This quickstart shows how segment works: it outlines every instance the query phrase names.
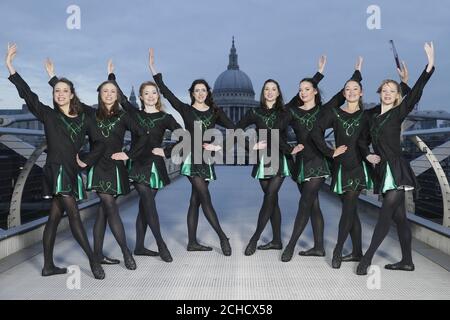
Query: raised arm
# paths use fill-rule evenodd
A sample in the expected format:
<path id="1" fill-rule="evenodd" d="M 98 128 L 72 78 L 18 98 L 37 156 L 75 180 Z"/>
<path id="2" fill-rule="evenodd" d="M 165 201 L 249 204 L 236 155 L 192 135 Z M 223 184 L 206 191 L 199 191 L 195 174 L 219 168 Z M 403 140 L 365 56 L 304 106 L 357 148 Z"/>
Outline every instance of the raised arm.
<path id="1" fill-rule="evenodd" d="M 422 95 L 424 87 L 434 72 L 435 69 L 434 64 L 434 46 L 432 42 L 428 43 L 425 43 L 424 48 L 428 59 L 428 63 L 425 69 L 420 76 L 411 90 L 406 96 L 402 102 L 399 106 L 400 110 L 400 118 L 403 119 L 413 110 L 415 106 L 419 101 Z"/>
<path id="2" fill-rule="evenodd" d="M 169 102 L 175 110 L 181 114 L 183 118 L 187 110 L 188 106 L 176 97 L 165 84 L 163 81 L 162 74 L 157 72 L 156 69 L 154 59 L 154 52 L 153 48 L 149 48 L 149 67 L 152 73 L 155 82 L 158 86 L 161 93 Z"/>
<path id="3" fill-rule="evenodd" d="M 326 63 L 327 59 L 325 55 L 322 55 L 319 60 L 318 66 L 318 70 L 312 78 L 315 83 L 319 84 L 322 79 L 324 78 L 324 74 L 323 73 Z M 299 105 L 302 105 L 303 102 L 301 100 L 298 92 L 286 105 L 286 107 L 295 107 Z"/>
<path id="4" fill-rule="evenodd" d="M 13 61 L 17 53 L 17 46 L 14 44 L 8 44 L 6 59 L 5 63 L 10 75 L 8 79 L 15 85 L 20 97 L 24 99 L 31 113 L 36 116 L 37 119 L 42 122 L 45 122 L 49 113 L 53 112 L 53 109 L 41 103 L 37 95 L 32 91 L 28 85 L 16 71 L 15 67 L 13 65 Z"/>
<path id="5" fill-rule="evenodd" d="M 343 92 L 345 88 L 343 88 L 337 92 L 324 106 L 326 108 L 340 108 L 345 102 L 345 98 L 343 94 Z M 355 67 L 355 71 L 354 72 L 349 80 L 360 82 L 362 81 L 361 69 L 362 69 L 363 58 L 362 57 L 358 57 Z"/>
<path id="6" fill-rule="evenodd" d="M 56 76 L 54 63 L 48 58 L 47 58 L 45 62 L 45 68 L 49 78 L 48 84 L 53 88 L 55 87 L 59 80 L 60 79 Z M 80 101 L 81 107 L 82 107 L 84 112 L 90 113 L 94 113 L 97 111 L 93 107 L 86 104 Z"/>
<path id="7" fill-rule="evenodd" d="M 111 60 L 112 59 L 108 60 L 108 80 L 114 82 L 116 85 L 119 91 L 120 101 L 120 103 L 124 110 L 132 115 L 137 114 L 138 110 L 129 100 L 127 96 L 125 95 L 116 81 L 116 77 L 114 73 L 114 69 L 115 69 L 114 65 Z"/>

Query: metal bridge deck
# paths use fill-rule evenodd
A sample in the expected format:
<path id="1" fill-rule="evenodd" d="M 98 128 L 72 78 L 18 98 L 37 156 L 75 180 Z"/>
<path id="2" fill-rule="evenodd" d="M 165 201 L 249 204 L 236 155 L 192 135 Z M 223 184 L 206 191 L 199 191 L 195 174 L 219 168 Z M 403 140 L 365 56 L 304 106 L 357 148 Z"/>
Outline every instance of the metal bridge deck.
<path id="1" fill-rule="evenodd" d="M 309 225 L 300 239 L 293 260 L 287 264 L 280 261 L 281 251 L 257 251 L 254 256 L 247 257 L 242 253 L 256 225 L 257 215 L 262 199 L 258 182 L 250 178 L 250 167 L 217 167 L 218 181 L 212 182 L 210 186 L 214 204 L 224 229 L 230 238 L 234 254 L 229 258 L 221 254 L 218 238 L 203 216 L 199 219 L 198 240 L 215 248 L 212 252 L 187 252 L 185 248 L 187 239 L 186 218 L 190 189 L 187 179 L 181 177 L 157 195 L 157 202 L 163 235 L 175 261 L 169 264 L 156 257 L 136 257 L 138 268 L 134 271 L 126 270 L 123 264 L 105 267 L 106 279 L 102 281 L 94 280 L 90 272 L 87 259 L 68 231 L 58 235 L 55 251 L 55 260 L 58 265 L 66 266 L 79 264 L 81 269 L 81 288 L 73 290 L 67 288 L 67 275 L 44 278 L 40 276 L 43 259 L 41 244 L 1 261 L 0 265 L 11 264 L 10 268 L 0 272 L 0 299 L 216 299 L 220 300 L 237 299 L 450 299 L 450 272 L 415 251 L 422 245 L 415 240 L 413 257 L 416 267 L 416 272 L 394 272 L 383 269 L 384 264 L 399 261 L 401 250 L 393 227 L 372 262 L 380 267 L 380 289 L 368 289 L 368 277 L 355 276 L 356 263 L 343 263 L 340 270 L 331 269 L 331 255 L 337 236 L 337 229 L 340 213 L 340 201 L 332 195 L 322 192 L 320 198 L 326 226 L 325 235 L 327 258 L 300 257 L 296 253 L 302 248 L 309 248 L 312 244 L 312 233 Z M 286 179 L 280 192 L 280 202 L 283 218 L 283 241 L 287 244 L 296 214 L 299 196 L 297 188 L 291 180 Z M 120 207 L 127 234 L 129 247 L 134 248 L 135 231 L 134 226 L 137 209 L 137 196 Z M 363 248 L 367 248 L 373 231 L 374 219 L 360 212 L 363 228 Z M 107 233 L 104 250 L 110 257 L 121 257 L 120 250 L 111 234 Z M 147 235 L 147 243 L 150 248 L 157 249 L 150 230 Z M 271 231 L 269 224 L 261 240 L 269 240 Z M 93 220 L 86 223 L 91 242 Z M 16 265 L 11 259 L 19 260 Z"/>

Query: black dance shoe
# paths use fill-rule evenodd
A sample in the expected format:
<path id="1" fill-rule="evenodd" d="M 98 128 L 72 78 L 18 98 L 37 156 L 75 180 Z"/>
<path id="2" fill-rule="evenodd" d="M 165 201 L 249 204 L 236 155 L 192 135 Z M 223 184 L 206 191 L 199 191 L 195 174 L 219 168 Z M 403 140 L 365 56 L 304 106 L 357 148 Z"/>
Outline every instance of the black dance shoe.
<path id="1" fill-rule="evenodd" d="M 257 249 L 260 250 L 281 250 L 282 248 L 282 243 L 277 243 L 272 241 L 268 243 L 267 244 L 258 246 Z"/>
<path id="2" fill-rule="evenodd" d="M 90 267 L 95 279 L 102 280 L 105 278 L 105 273 L 100 263 L 98 262 L 90 262 Z"/>
<path id="3" fill-rule="evenodd" d="M 335 249 L 333 253 L 332 262 L 332 268 L 337 269 L 339 269 L 341 267 L 342 259 L 342 252 L 341 250 L 337 250 Z"/>
<path id="4" fill-rule="evenodd" d="M 299 254 L 301 256 L 311 256 L 324 257 L 325 255 L 325 251 L 324 249 L 320 249 L 312 248 L 306 251 L 300 251 Z"/>
<path id="5" fill-rule="evenodd" d="M 124 261 L 124 263 L 127 269 L 130 270 L 136 270 L 137 266 L 135 261 L 131 253 L 127 248 L 123 253 Z"/>
<path id="6" fill-rule="evenodd" d="M 190 242 L 192 243 L 188 243 L 187 247 L 187 251 L 211 251 L 213 250 L 212 247 L 202 245 L 197 242 Z"/>
<path id="7" fill-rule="evenodd" d="M 160 244 L 162 245 L 158 245 L 159 254 L 162 260 L 169 263 L 173 261 L 173 259 L 165 243 Z"/>
<path id="8" fill-rule="evenodd" d="M 56 275 L 65 274 L 67 273 L 67 268 L 61 268 L 54 266 L 53 266 L 49 268 L 44 267 L 42 270 L 42 276 L 45 277 Z"/>
<path id="9" fill-rule="evenodd" d="M 389 264 L 385 265 L 385 269 L 396 271 L 414 271 L 415 269 L 415 268 L 414 264 L 403 263 L 401 260 L 400 262 L 393 264 Z"/>
<path id="10" fill-rule="evenodd" d="M 141 248 L 139 249 L 135 248 L 134 253 L 134 255 L 139 256 L 159 256 L 159 253 L 145 248 Z"/>
<path id="11" fill-rule="evenodd" d="M 344 262 L 357 262 L 361 261 L 362 258 L 362 254 L 356 254 L 352 253 L 348 255 L 342 257 L 341 261 Z"/>
<path id="12" fill-rule="evenodd" d="M 294 248 L 287 246 L 282 254 L 281 259 L 282 262 L 287 262 L 291 261 L 294 252 Z"/>
<path id="13" fill-rule="evenodd" d="M 120 264 L 120 260 L 111 258 L 105 256 L 100 260 L 100 264 L 107 265 L 111 265 Z"/>
<path id="14" fill-rule="evenodd" d="M 250 241 L 247 246 L 245 250 L 245 254 L 246 256 L 250 256 L 254 254 L 256 251 L 257 245 L 257 241 L 251 240 Z"/>
<path id="15" fill-rule="evenodd" d="M 222 251 L 225 256 L 231 256 L 232 252 L 231 246 L 228 238 L 224 238 L 220 240 L 220 244 Z"/>
<path id="16" fill-rule="evenodd" d="M 359 275 L 367 275 L 367 270 L 371 265 L 371 261 L 367 261 L 363 257 L 357 267 L 356 274 Z"/>

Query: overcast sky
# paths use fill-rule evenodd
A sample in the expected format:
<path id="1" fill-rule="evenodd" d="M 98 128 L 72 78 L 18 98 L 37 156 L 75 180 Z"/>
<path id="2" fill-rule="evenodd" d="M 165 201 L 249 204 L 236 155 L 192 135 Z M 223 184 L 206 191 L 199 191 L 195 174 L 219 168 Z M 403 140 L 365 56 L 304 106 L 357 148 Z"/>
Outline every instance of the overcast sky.
<path id="1" fill-rule="evenodd" d="M 298 82 L 303 77 L 312 75 L 316 70 L 318 57 L 324 52 L 329 57 L 322 86 L 325 98 L 330 98 L 351 74 L 358 54 L 364 56 L 363 79 L 366 102 L 376 102 L 378 98 L 375 92 L 380 81 L 385 78 L 398 79 L 388 41 L 394 38 L 401 59 L 406 60 L 410 70 L 410 85 L 414 83 L 426 64 L 426 57 L 423 47 L 425 41 L 434 40 L 436 52 L 436 71 L 426 88 L 420 105 L 422 109 L 447 109 L 450 98 L 450 3 L 446 1 L 370 1 L 358 0 L 324 1 L 234 0 L 223 1 L 209 0 L 130 0 L 124 1 L 50 0 L 44 1 L 2 0 L 0 4 L 0 41 L 2 61 L 0 71 L 0 108 L 19 108 L 22 103 L 14 87 L 7 79 L 8 74 L 3 59 L 8 40 L 17 42 L 19 50 L 15 65 L 24 78 L 47 104 L 51 104 L 51 93 L 43 65 L 44 58 L 50 57 L 55 61 L 57 74 L 73 80 L 80 97 L 85 103 L 96 104 L 96 86 L 106 78 L 106 63 L 108 58 L 114 59 L 118 81 L 126 93 L 151 77 L 146 64 L 148 47 L 155 47 L 156 66 L 164 75 L 167 85 L 181 98 L 187 101 L 187 89 L 194 78 L 205 78 L 212 86 L 218 75 L 227 68 L 231 36 L 235 35 L 240 68 L 251 77 L 257 98 L 265 78 L 279 79 L 286 100 L 297 92 Z M 66 11 L 69 5 L 78 5 L 81 10 L 81 30 L 70 30 L 65 26 L 69 15 Z M 373 3 L 381 8 L 381 30 L 368 30 L 366 23 L 370 15 L 365 11 Z"/>

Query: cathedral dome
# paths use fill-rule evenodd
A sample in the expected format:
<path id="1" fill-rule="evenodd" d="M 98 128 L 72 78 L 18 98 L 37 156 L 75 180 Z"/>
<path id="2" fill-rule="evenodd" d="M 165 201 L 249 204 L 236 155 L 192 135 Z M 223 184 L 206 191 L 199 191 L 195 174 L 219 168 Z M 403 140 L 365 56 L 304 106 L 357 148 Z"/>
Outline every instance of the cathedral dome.
<path id="1" fill-rule="evenodd" d="M 228 104 L 232 103 L 252 105 L 252 106 L 256 104 L 255 99 L 254 101 L 255 94 L 250 77 L 244 72 L 239 69 L 238 61 L 238 57 L 235 46 L 234 37 L 233 38 L 232 45 L 229 56 L 229 64 L 227 69 L 219 75 L 214 84 L 213 91 L 214 100 L 218 102 L 218 104 Z"/>

